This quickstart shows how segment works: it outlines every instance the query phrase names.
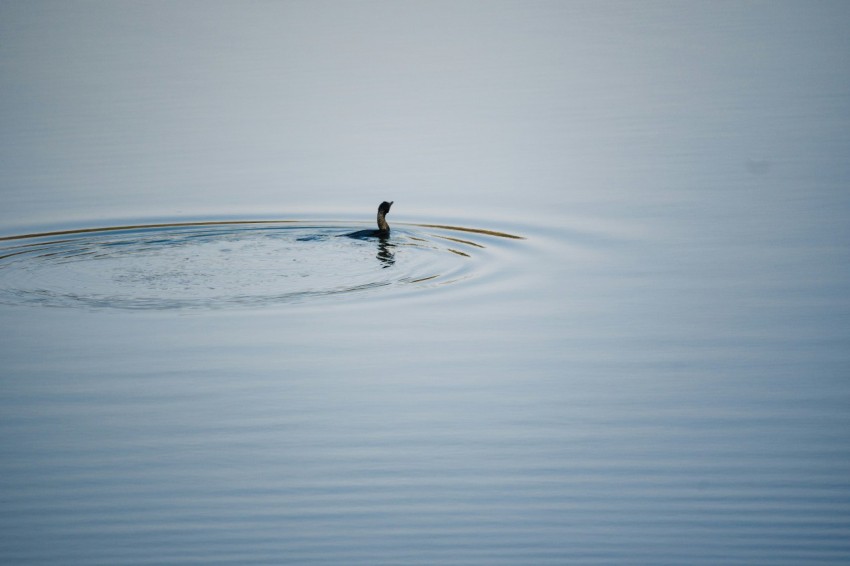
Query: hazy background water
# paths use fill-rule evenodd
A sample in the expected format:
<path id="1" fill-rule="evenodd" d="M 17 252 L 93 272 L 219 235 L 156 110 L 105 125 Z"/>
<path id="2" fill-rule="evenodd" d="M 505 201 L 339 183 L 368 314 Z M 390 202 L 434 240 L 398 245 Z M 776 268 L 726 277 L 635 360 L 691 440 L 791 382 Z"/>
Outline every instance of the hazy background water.
<path id="1" fill-rule="evenodd" d="M 242 309 L 152 311 L 0 305 L 0 560 L 6 563 L 617 564 L 844 564 L 850 559 L 850 275 L 848 222 L 850 169 L 850 9 L 846 2 L 339 2 L 223 3 L 1 2 L 0 12 L 0 236 L 143 221 L 279 218 L 370 220 L 380 200 L 395 200 L 391 221 L 463 225 L 512 232 L 528 238 L 508 245 L 484 239 L 489 267 L 469 282 L 402 296 L 375 294 L 343 300 Z"/>

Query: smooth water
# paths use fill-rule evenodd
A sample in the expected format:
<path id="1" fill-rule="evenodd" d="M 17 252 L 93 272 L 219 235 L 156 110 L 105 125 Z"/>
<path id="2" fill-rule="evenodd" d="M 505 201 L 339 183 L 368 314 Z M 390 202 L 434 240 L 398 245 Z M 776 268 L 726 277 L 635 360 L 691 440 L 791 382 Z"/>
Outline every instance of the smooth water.
<path id="1" fill-rule="evenodd" d="M 0 562 L 11 564 L 846 564 L 850 559 L 850 76 L 850 10 L 844 2 L 649 3 L 471 2 L 91 3 L 0 3 Z M 388 240 L 346 238 L 349 232 L 371 227 L 380 201 L 394 199 Z"/>

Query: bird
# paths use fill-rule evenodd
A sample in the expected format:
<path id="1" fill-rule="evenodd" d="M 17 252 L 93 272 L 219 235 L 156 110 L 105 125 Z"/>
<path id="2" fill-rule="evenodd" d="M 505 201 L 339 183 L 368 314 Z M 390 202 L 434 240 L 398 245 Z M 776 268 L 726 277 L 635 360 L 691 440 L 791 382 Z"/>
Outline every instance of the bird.
<path id="1" fill-rule="evenodd" d="M 384 201 L 378 206 L 377 219 L 378 230 L 362 230 L 344 235 L 353 238 L 361 239 L 368 238 L 378 238 L 385 239 L 389 237 L 390 233 L 390 227 L 386 220 L 386 216 L 389 212 L 394 201 Z"/>

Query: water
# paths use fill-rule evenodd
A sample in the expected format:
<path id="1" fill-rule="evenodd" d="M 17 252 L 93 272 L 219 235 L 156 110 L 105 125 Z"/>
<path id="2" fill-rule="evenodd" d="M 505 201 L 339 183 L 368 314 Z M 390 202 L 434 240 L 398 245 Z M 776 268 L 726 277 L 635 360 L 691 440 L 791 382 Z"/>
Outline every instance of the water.
<path id="1" fill-rule="evenodd" d="M 0 4 L 0 368 L 0 562 L 15 564 L 846 564 L 850 558 L 850 263 L 848 257 L 850 86 L 846 65 L 850 11 L 844 3 L 373 3 L 238 4 Z M 345 239 L 347 232 L 369 227 L 381 200 L 394 200 L 389 241 Z"/>
<path id="2" fill-rule="evenodd" d="M 486 271 L 473 266 L 495 239 L 522 240 L 521 236 L 469 228 L 428 225 L 398 228 L 390 236 L 374 237 L 373 231 L 294 221 L 252 222 L 206 222 L 74 230 L 9 237 L 7 247 L 0 247 L 0 301 L 11 305 L 30 304 L 43 306 L 133 309 L 213 309 L 231 306 L 258 307 L 347 295 L 392 287 L 411 290 L 446 285 L 477 276 Z"/>

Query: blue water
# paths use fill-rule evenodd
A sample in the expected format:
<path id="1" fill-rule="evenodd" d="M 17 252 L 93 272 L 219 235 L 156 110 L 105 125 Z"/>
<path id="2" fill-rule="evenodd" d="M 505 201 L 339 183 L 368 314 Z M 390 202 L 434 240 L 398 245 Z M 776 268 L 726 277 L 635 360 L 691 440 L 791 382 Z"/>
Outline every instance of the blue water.
<path id="1" fill-rule="evenodd" d="M 846 65 L 850 11 L 845 3 L 371 2 L 172 4 L 0 3 L 0 562 L 12 564 L 845 564 L 850 562 L 850 166 L 850 80 Z M 388 241 L 344 238 L 346 232 L 372 227 L 377 204 L 393 199 Z"/>

